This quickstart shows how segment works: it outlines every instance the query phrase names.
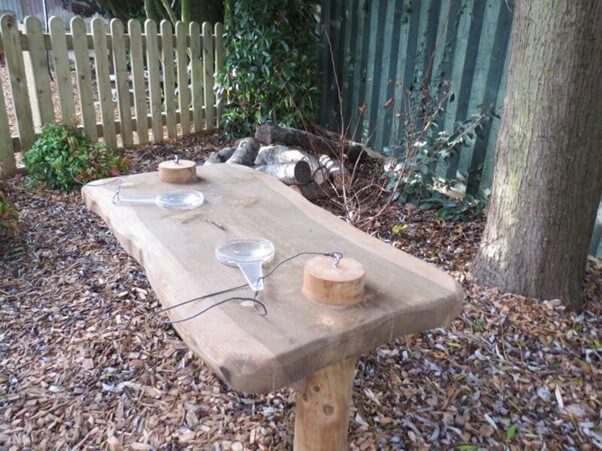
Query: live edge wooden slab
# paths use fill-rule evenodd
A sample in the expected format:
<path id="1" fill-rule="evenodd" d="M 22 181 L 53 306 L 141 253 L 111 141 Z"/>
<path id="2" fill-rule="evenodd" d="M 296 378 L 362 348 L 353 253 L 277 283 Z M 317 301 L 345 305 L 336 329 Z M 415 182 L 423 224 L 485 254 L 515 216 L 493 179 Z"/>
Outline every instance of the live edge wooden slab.
<path id="1" fill-rule="evenodd" d="M 362 264 L 365 270 L 365 295 L 362 301 L 346 307 L 327 305 L 309 300 L 302 293 L 303 267 L 312 256 L 302 256 L 282 266 L 267 279 L 259 298 L 267 307 L 267 315 L 262 317 L 254 309 L 234 302 L 223 304 L 194 319 L 174 325 L 182 339 L 225 382 L 236 390 L 247 392 L 265 392 L 296 383 L 305 391 L 313 379 L 323 381 L 311 387 L 336 402 L 346 397 L 328 390 L 339 376 L 350 394 L 354 363 L 357 356 L 397 337 L 446 325 L 461 312 L 463 293 L 459 285 L 444 272 L 362 232 L 311 203 L 276 179 L 241 166 L 213 165 L 197 168 L 198 183 L 176 186 L 159 182 L 158 172 L 128 176 L 121 181 L 121 197 L 159 194 L 178 190 L 197 189 L 203 192 L 206 203 L 193 211 L 169 210 L 147 205 L 115 205 L 112 200 L 119 183 L 85 187 L 82 191 L 86 205 L 106 222 L 127 252 L 142 265 L 164 308 L 189 299 L 245 283 L 238 269 L 221 265 L 215 258 L 215 245 L 229 239 L 243 237 L 267 238 L 275 244 L 276 254 L 266 271 L 281 260 L 301 252 L 340 252 Z M 203 300 L 169 311 L 172 321 L 187 317 L 229 295 Z M 326 417 L 333 414 L 332 405 L 324 403 L 322 410 Z M 295 443 L 296 449 L 320 449 L 314 445 Z M 234 294 L 243 296 L 253 294 L 247 288 Z M 342 446 L 333 442 L 322 449 L 336 449 Z M 348 418 L 343 418 L 346 431 Z M 296 432 L 312 435 L 312 431 Z"/>

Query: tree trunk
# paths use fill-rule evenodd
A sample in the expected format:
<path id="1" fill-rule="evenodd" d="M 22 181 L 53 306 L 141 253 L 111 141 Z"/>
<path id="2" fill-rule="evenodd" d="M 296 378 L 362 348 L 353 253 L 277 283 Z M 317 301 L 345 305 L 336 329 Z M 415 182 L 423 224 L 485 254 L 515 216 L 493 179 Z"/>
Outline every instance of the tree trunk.
<path id="1" fill-rule="evenodd" d="M 515 7 L 507 90 L 497 149 L 495 175 L 487 222 L 474 268 L 475 279 L 481 284 L 497 286 L 504 291 L 545 299 L 560 298 L 570 307 L 577 308 L 581 305 L 582 280 L 596 211 L 602 190 L 602 129 L 600 122 L 602 115 L 602 0 L 518 0 Z"/>

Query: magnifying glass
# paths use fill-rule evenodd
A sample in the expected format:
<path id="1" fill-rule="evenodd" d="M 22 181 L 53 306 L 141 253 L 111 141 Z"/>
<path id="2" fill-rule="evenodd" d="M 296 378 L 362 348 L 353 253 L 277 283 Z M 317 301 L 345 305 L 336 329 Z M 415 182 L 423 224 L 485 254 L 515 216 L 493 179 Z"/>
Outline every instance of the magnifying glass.
<path id="1" fill-rule="evenodd" d="M 271 241 L 264 239 L 235 239 L 226 242 L 218 246 L 215 251 L 216 259 L 221 263 L 229 266 L 238 267 L 252 290 L 257 291 L 263 290 L 264 286 L 262 265 L 273 258 L 275 251 L 274 245 Z"/>

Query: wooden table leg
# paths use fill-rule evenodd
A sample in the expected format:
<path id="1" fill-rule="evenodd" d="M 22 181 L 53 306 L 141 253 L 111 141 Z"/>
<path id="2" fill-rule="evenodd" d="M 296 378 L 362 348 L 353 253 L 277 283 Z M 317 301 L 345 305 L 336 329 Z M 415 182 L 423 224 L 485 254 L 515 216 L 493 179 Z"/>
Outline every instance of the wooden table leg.
<path id="1" fill-rule="evenodd" d="M 348 358 L 320 370 L 306 377 L 301 383 L 296 395 L 296 413 L 294 437 L 294 451 L 347 451 L 347 441 L 354 376 L 357 358 Z M 318 256 L 308 261 L 304 267 L 303 292 L 306 298 L 326 305 L 348 306 L 361 301 L 363 297 L 365 272 L 362 264 L 350 258 L 335 259 L 324 256 Z"/>
<path id="2" fill-rule="evenodd" d="M 347 451 L 347 439 L 356 362 L 357 358 L 349 358 L 318 371 L 306 377 L 296 395 L 296 414 L 294 436 L 294 451 Z"/>

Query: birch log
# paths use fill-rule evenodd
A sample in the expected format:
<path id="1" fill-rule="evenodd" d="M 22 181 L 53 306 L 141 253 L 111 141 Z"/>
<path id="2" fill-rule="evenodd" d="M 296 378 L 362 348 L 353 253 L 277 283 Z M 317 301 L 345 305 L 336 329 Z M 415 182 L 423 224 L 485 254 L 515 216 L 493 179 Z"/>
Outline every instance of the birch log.
<path id="1" fill-rule="evenodd" d="M 316 157 L 303 150 L 292 148 L 282 145 L 261 146 L 254 165 L 266 165 L 292 163 L 303 161 L 308 163 L 311 173 L 311 179 L 321 185 L 326 179 L 326 174 L 322 169 L 318 160 Z"/>
<path id="2" fill-rule="evenodd" d="M 255 167 L 256 170 L 278 178 L 284 183 L 288 185 L 305 185 L 311 181 L 312 173 L 309 164 L 305 161 L 299 161 L 295 163 L 285 163 L 264 165 Z"/>
<path id="3" fill-rule="evenodd" d="M 231 164 L 238 164 L 248 166 L 253 166 L 259 149 L 259 144 L 255 138 L 243 138 L 239 143 L 237 147 L 232 156 L 228 159 L 226 163 Z"/>
<path id="4" fill-rule="evenodd" d="M 354 162 L 361 157 L 364 151 L 362 146 L 356 143 L 352 144 L 326 138 L 298 129 L 285 127 L 281 127 L 273 123 L 268 122 L 257 127 L 255 137 L 261 144 L 282 144 L 287 146 L 300 148 L 317 153 L 325 153 L 339 158 L 342 146 L 343 153 L 350 161 Z"/>
<path id="5" fill-rule="evenodd" d="M 226 147 L 216 152 L 212 152 L 205 162 L 204 164 L 206 165 L 224 163 L 233 155 L 237 148 L 233 147 Z"/>

